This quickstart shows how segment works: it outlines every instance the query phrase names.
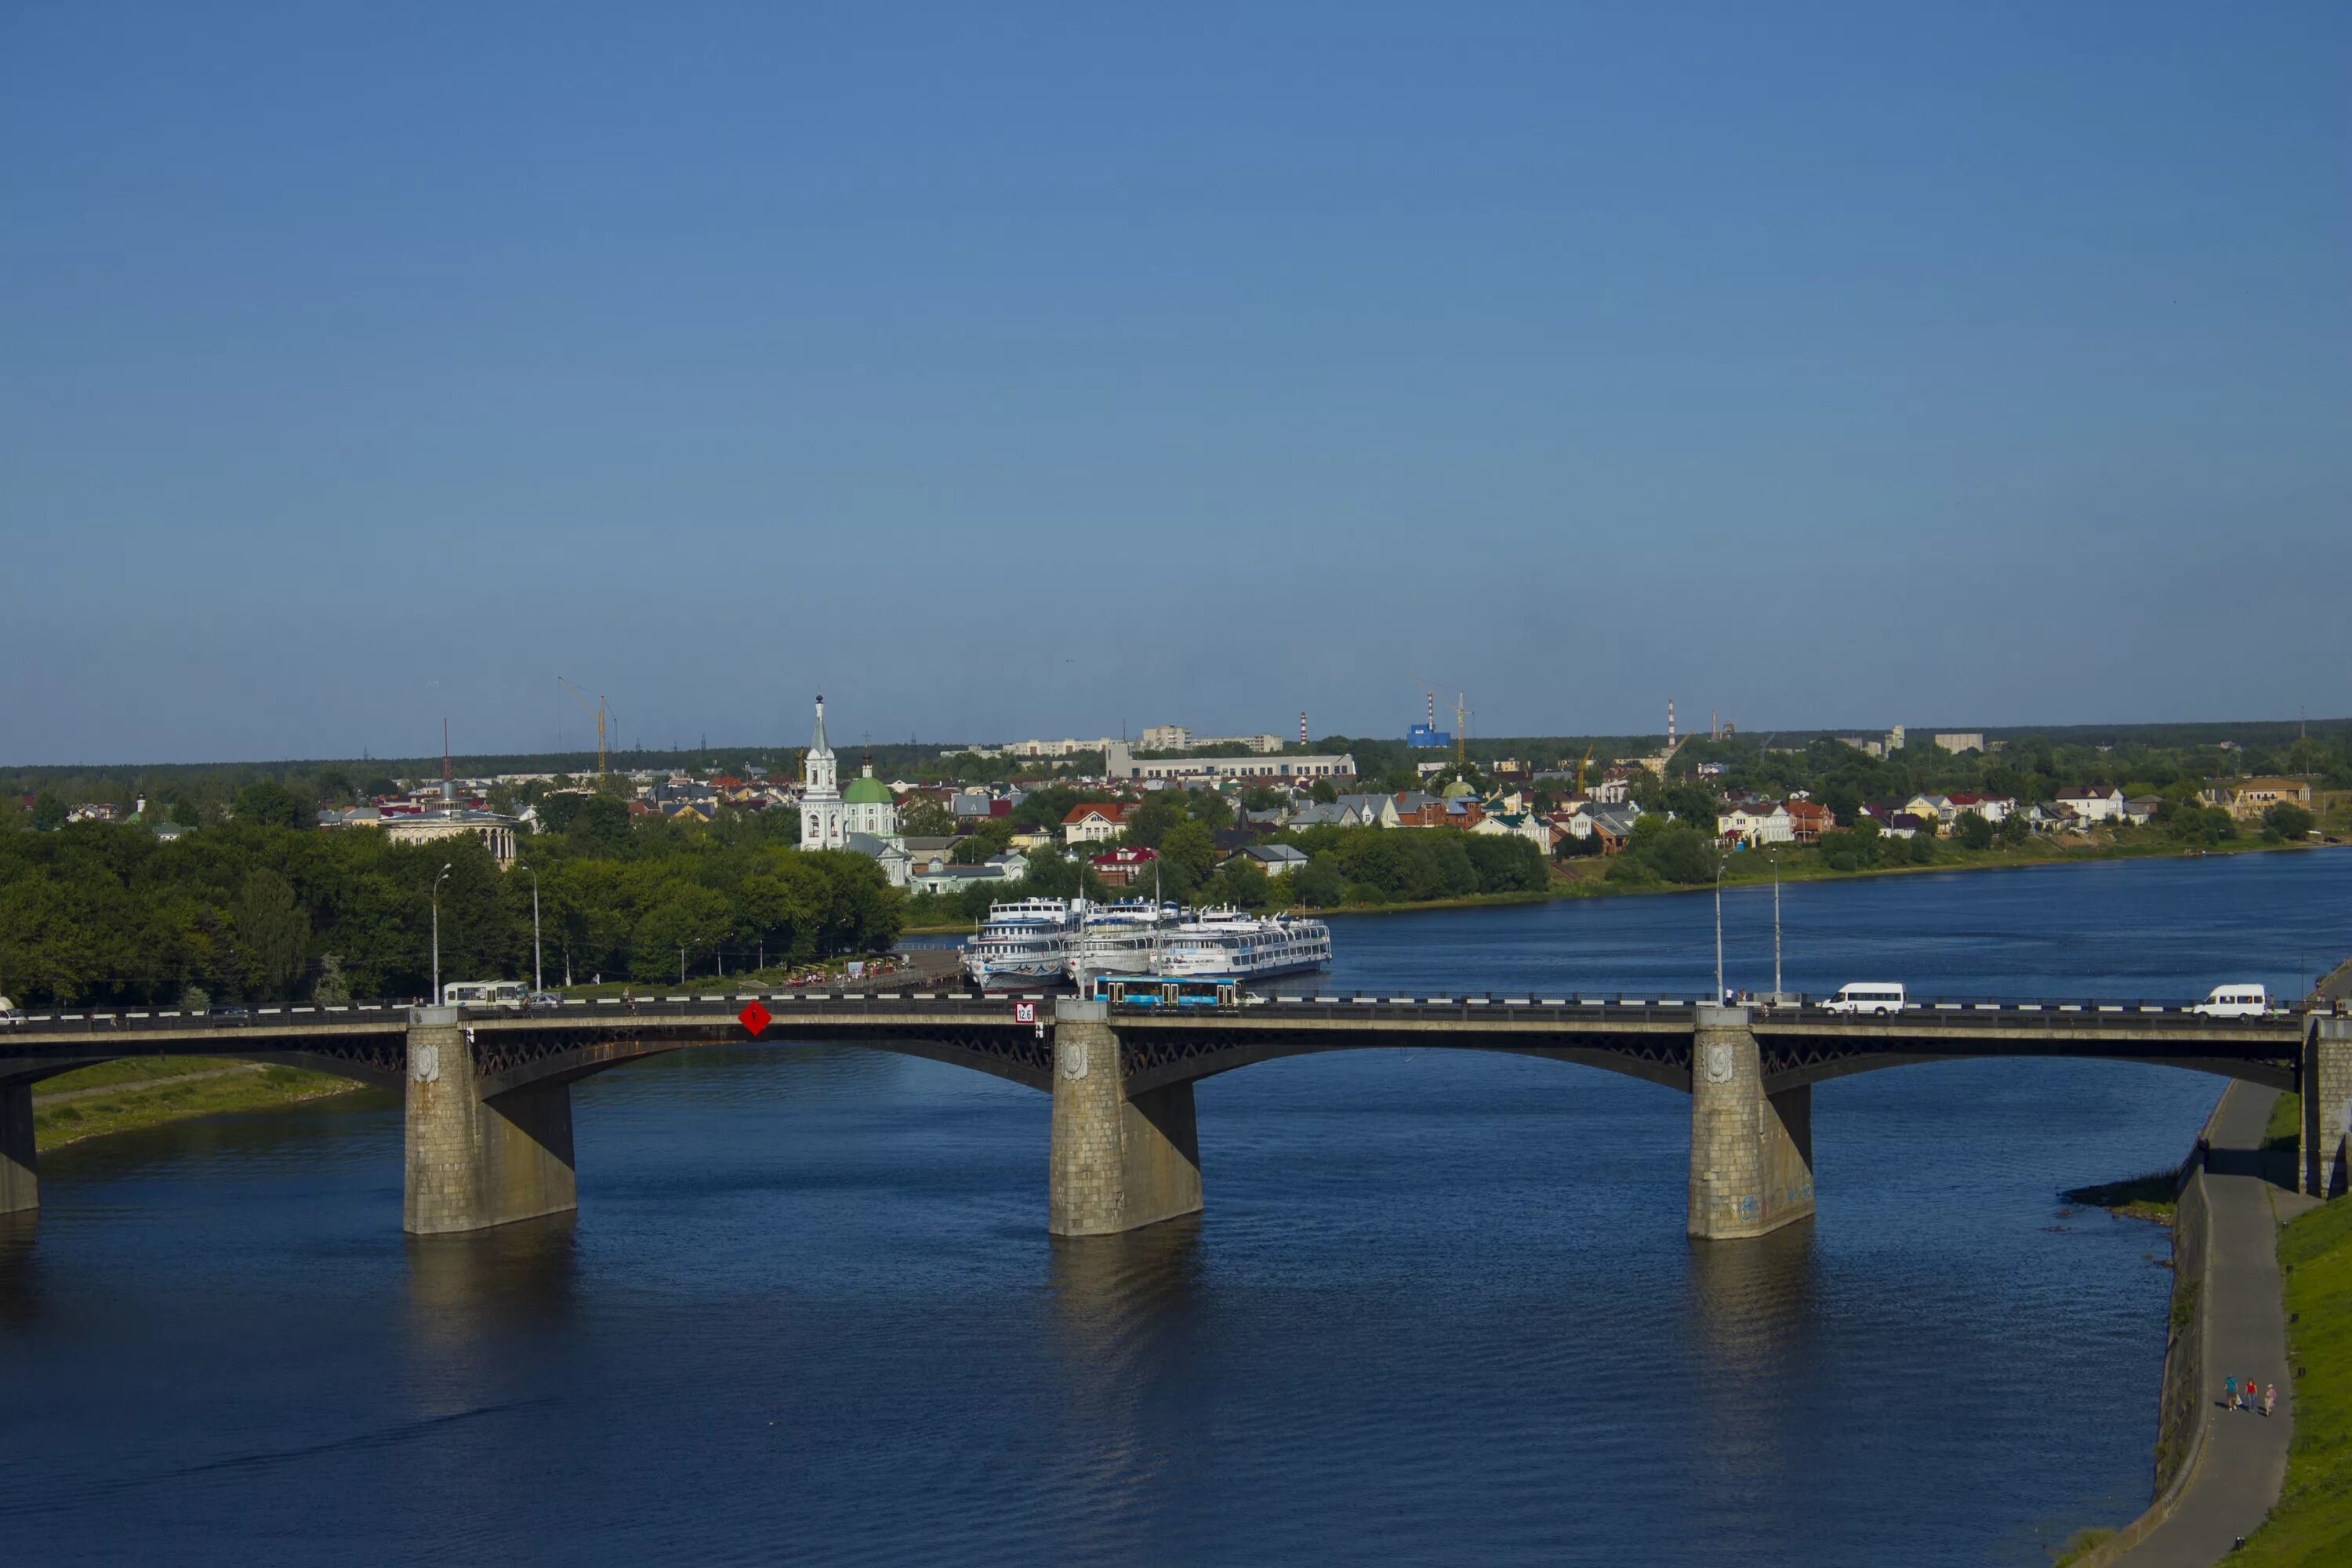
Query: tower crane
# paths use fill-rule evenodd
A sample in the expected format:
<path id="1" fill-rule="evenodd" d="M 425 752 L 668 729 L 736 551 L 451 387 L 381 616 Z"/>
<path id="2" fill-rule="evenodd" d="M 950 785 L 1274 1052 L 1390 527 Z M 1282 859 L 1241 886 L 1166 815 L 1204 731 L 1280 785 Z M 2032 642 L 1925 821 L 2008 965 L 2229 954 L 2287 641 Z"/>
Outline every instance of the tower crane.
<path id="1" fill-rule="evenodd" d="M 610 717 L 604 696 L 599 694 L 593 708 L 589 703 L 585 694 L 572 683 L 559 674 L 557 678 L 560 683 L 595 721 L 597 740 L 597 769 L 600 782 L 608 776 L 606 741 L 607 721 Z"/>

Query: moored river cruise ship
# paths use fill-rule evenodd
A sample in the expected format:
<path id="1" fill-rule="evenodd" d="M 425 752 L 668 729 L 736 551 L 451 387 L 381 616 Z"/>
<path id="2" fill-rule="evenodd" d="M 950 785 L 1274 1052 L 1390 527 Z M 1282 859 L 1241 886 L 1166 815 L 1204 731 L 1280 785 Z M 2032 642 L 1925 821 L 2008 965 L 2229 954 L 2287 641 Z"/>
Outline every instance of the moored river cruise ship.
<path id="1" fill-rule="evenodd" d="M 1159 939 L 1165 931 L 1174 929 L 1183 918 L 1176 904 L 1139 899 L 1096 904 L 1086 912 L 1065 966 L 1067 978 L 1083 991 L 1095 974 L 1149 974 Z"/>
<path id="2" fill-rule="evenodd" d="M 1043 985 L 1061 981 L 1088 907 L 1086 900 L 1032 898 L 1012 902 L 994 902 L 980 930 L 964 945 L 961 962 L 966 974 L 983 989 Z"/>
<path id="3" fill-rule="evenodd" d="M 1318 920 L 1286 916 L 1255 917 L 1234 909 L 1201 910 L 1191 919 L 1160 934 L 1153 969 L 1156 973 L 1175 978 L 1227 975 L 1244 980 L 1323 968 L 1330 963 L 1331 946 L 1328 924 Z"/>

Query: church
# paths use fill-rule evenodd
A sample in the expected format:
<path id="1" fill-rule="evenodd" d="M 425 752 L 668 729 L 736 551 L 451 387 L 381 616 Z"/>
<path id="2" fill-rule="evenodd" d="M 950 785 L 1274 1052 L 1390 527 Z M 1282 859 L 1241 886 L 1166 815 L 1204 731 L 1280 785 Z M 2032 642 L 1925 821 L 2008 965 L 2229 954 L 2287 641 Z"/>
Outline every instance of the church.
<path id="1" fill-rule="evenodd" d="M 803 767 L 800 844 L 803 850 L 847 849 L 877 859 L 892 886 L 907 887 L 911 865 L 899 831 L 898 809 L 889 788 L 874 776 L 870 760 L 845 791 L 838 785 L 837 759 L 827 740 L 822 695 L 815 702 L 815 727 Z"/>

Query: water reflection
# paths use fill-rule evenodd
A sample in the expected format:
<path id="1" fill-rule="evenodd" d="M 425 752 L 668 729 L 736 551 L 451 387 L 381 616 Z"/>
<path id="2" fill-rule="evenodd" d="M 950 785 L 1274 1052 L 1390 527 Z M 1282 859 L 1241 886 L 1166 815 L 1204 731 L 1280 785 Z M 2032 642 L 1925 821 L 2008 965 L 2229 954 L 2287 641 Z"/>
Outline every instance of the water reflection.
<path id="1" fill-rule="evenodd" d="M 1692 1240 L 1687 1244 L 1696 1389 L 1692 1425 L 1709 1475 L 1710 1504 L 1737 1519 L 1743 1508 L 1793 1484 L 1811 1447 L 1805 1438 L 1804 1395 L 1814 1381 L 1810 1339 L 1815 1318 L 1820 1277 L 1812 1215 L 1759 1237 L 1737 1241 Z"/>
<path id="2" fill-rule="evenodd" d="M 1194 1306 L 1201 1281 L 1200 1215 L 1194 1214 L 1115 1236 L 1052 1239 L 1049 1285 L 1055 1323 L 1055 1353 L 1062 1373 L 1063 1449 L 1075 1458 L 1067 1480 L 1097 1505 L 1072 1511 L 1065 1551 L 1087 1558 L 1147 1560 L 1153 1540 L 1150 1499 L 1169 1496 L 1167 1469 L 1181 1445 L 1181 1415 L 1193 1378 Z"/>
<path id="3" fill-rule="evenodd" d="M 38 1209 L 0 1215 L 0 1322 L 14 1328 L 30 1326 L 38 1315 L 37 1258 L 34 1245 L 37 1229 Z"/>
<path id="4" fill-rule="evenodd" d="M 453 1355 L 515 1332 L 536 1332 L 559 1326 L 571 1315 L 577 1274 L 576 1213 L 565 1213 L 462 1235 L 406 1237 L 406 1294 L 412 1329 L 420 1348 Z"/>

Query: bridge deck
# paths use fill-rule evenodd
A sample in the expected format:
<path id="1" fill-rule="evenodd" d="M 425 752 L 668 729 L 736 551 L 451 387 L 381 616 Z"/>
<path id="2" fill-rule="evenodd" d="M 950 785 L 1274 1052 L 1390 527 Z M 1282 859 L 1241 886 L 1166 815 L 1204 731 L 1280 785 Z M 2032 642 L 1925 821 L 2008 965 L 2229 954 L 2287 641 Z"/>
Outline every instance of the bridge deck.
<path id="1" fill-rule="evenodd" d="M 1686 1089 L 1696 1001 L 1661 996 L 1366 995 L 1301 993 L 1236 1007 L 1164 1012 L 1120 1008 L 1110 1020 L 1124 1042 L 1133 1093 L 1286 1055 L 1383 1047 L 1498 1049 L 1578 1061 Z M 860 992 L 674 993 L 625 1003 L 574 1001 L 542 1011 L 463 1010 L 481 1060 L 485 1093 L 575 1078 L 679 1047 L 746 1039 L 736 1014 L 756 1000 L 772 1015 L 764 1037 L 841 1039 L 960 1063 L 1040 1089 L 1049 1087 L 1050 1043 L 1014 1014 L 1024 1001 L 1050 1024 L 1051 1000 L 1046 994 L 867 989 Z M 1754 1011 L 1751 1025 L 1775 1089 L 1906 1062 L 1990 1056 L 2085 1056 L 2158 1062 L 2293 1088 L 2304 1034 L 2299 1017 L 2209 1018 L 2186 1005 L 2156 1003 L 1927 1001 L 1889 1017 L 1862 1017 L 1808 1005 Z M 191 1015 L 168 1011 L 35 1015 L 0 1036 L 0 1079 L 48 1076 L 83 1062 L 132 1055 L 205 1055 L 282 1059 L 383 1083 L 401 1077 L 408 1012 L 395 1004 L 346 1008 L 271 1008 Z"/>

